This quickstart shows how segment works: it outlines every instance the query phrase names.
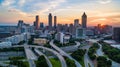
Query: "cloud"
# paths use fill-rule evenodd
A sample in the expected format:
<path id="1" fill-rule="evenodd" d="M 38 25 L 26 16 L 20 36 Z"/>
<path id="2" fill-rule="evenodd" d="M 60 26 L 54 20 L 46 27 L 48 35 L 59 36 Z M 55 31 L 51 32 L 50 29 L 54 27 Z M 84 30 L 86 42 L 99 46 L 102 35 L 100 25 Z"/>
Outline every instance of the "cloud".
<path id="1" fill-rule="evenodd" d="M 1 5 L 4 6 L 9 6 L 13 4 L 14 3 L 16 2 L 13 0 L 4 0 Z"/>
<path id="2" fill-rule="evenodd" d="M 65 0 L 50 0 L 46 2 L 41 2 L 37 3 L 30 8 L 34 8 L 34 10 L 33 11 L 38 14 L 43 14 L 41 13 L 45 14 L 44 13 L 55 11 L 53 10 L 55 9 L 62 3 L 67 1 Z M 35 10 L 35 8 L 36 8 L 36 9 Z"/>
<path id="3" fill-rule="evenodd" d="M 99 3 L 103 4 L 107 4 L 112 2 L 112 0 L 98 0 Z"/>
<path id="4" fill-rule="evenodd" d="M 24 5 L 26 1 L 27 0 L 19 0 L 18 4 L 21 6 L 25 6 Z"/>
<path id="5" fill-rule="evenodd" d="M 28 14 L 20 10 L 16 9 L 9 9 L 8 12 L 13 12 L 11 13 L 19 14 L 25 16 Z"/>

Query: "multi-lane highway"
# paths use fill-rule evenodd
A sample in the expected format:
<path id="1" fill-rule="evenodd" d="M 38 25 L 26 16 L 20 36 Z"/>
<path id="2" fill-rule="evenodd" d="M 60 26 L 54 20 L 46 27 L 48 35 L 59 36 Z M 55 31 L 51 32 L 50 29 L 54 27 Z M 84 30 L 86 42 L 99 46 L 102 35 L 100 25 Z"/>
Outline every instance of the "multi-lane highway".
<path id="1" fill-rule="evenodd" d="M 89 39 L 89 41 L 94 43 L 98 43 L 98 45 L 101 47 L 97 50 L 96 54 L 99 56 L 104 56 L 104 52 L 102 50 L 102 45 L 100 43 L 96 42 L 100 40 L 101 39 Z M 112 67 L 119 67 L 120 65 L 120 64 L 115 62 L 116 61 L 111 60 L 112 62 Z M 108 57 L 107 59 L 109 59 Z"/>
<path id="2" fill-rule="evenodd" d="M 36 67 L 36 63 L 35 65 L 34 60 L 38 59 L 37 58 L 37 56 L 33 53 L 31 49 L 25 46 L 24 47 L 26 56 L 28 60 L 30 67 Z"/>
<path id="3" fill-rule="evenodd" d="M 29 47 L 40 48 L 51 52 L 55 55 L 57 56 L 61 63 L 61 66 L 63 67 L 67 67 L 66 62 L 64 59 L 59 53 L 52 49 L 45 47 L 41 46 L 29 45 L 17 45 L 15 46 L 11 46 L 14 47 L 25 47 L 23 46 Z"/>
<path id="4" fill-rule="evenodd" d="M 44 56 L 46 60 L 49 67 L 52 67 L 52 65 L 50 61 L 46 55 L 45 55 L 39 50 L 35 48 L 34 51 L 41 56 L 42 54 Z"/>
<path id="5" fill-rule="evenodd" d="M 78 61 L 77 61 L 68 54 L 62 50 L 53 43 L 53 40 L 51 40 L 50 43 L 50 45 L 60 53 L 60 54 L 65 56 L 69 58 L 70 59 L 75 61 L 76 67 L 82 67 Z"/>

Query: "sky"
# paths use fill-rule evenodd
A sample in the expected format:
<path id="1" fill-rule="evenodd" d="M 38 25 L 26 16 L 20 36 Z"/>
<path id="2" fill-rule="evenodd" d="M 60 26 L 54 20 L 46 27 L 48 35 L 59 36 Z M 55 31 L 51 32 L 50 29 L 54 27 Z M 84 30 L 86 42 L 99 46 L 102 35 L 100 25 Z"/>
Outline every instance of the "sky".
<path id="1" fill-rule="evenodd" d="M 18 22 L 18 20 L 23 20 L 24 22 L 32 25 L 35 20 L 35 16 L 38 15 L 39 15 L 40 19 L 40 22 L 44 22 L 47 26 L 48 22 L 48 14 L 51 13 L 52 13 L 52 16 L 57 16 L 57 23 L 64 24 L 68 23 L 66 24 L 74 23 L 74 19 L 79 19 L 80 22 L 79 22 L 81 25 L 81 17 L 84 12 L 86 13 L 88 18 L 86 19 L 88 20 L 87 23 L 88 26 L 94 26 L 98 24 L 106 24 L 114 26 L 120 26 L 120 10 L 119 3 L 120 5 L 120 0 L 0 0 L 0 25 L 16 25 Z"/>

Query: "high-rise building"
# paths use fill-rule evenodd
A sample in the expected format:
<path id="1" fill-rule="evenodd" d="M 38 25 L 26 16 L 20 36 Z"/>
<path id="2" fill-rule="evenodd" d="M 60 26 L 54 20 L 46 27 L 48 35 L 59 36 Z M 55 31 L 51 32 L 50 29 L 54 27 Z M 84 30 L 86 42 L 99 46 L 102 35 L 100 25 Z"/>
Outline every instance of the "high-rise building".
<path id="1" fill-rule="evenodd" d="M 24 24 L 23 20 L 19 20 L 18 23 L 18 28 L 22 28 L 22 27 Z"/>
<path id="2" fill-rule="evenodd" d="M 57 16 L 54 16 L 54 28 L 56 28 L 57 20 Z"/>
<path id="3" fill-rule="evenodd" d="M 113 39 L 118 42 L 120 42 L 120 27 L 115 27 L 113 30 Z"/>
<path id="4" fill-rule="evenodd" d="M 82 16 L 82 28 L 87 28 L 87 16 L 84 11 L 84 14 Z"/>
<path id="5" fill-rule="evenodd" d="M 75 30 L 73 24 L 69 24 L 69 34 L 70 32 L 73 36 L 75 32 L 73 31 Z"/>
<path id="6" fill-rule="evenodd" d="M 78 27 L 79 25 L 79 19 L 75 19 L 74 22 L 74 27 Z"/>
<path id="7" fill-rule="evenodd" d="M 61 41 L 59 42 L 63 44 L 64 40 L 64 34 L 62 32 L 58 32 L 55 36 L 55 39 L 59 41 Z"/>
<path id="8" fill-rule="evenodd" d="M 79 39 L 83 38 L 84 40 L 85 36 L 85 29 L 84 28 L 80 28 L 80 27 L 76 29 L 76 38 Z"/>
<path id="9" fill-rule="evenodd" d="M 38 30 L 39 28 L 39 16 L 37 14 L 35 24 L 35 29 Z"/>
<path id="10" fill-rule="evenodd" d="M 49 30 L 52 30 L 52 15 L 53 14 L 49 13 L 48 18 L 48 22 Z"/>
<path id="11" fill-rule="evenodd" d="M 40 28 L 44 28 L 44 23 L 42 21 L 40 24 Z"/>

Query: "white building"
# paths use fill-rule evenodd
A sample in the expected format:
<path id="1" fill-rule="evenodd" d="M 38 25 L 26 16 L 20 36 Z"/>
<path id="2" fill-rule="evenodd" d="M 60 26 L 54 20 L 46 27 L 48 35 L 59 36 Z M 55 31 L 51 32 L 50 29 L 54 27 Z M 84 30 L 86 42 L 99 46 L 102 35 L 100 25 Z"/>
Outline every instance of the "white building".
<path id="1" fill-rule="evenodd" d="M 58 32 L 55 37 L 56 40 L 61 41 L 59 42 L 63 44 L 64 43 L 68 43 L 70 38 L 70 35 L 67 35 L 61 32 Z"/>
<path id="2" fill-rule="evenodd" d="M 56 40 L 60 41 L 60 43 L 61 43 L 65 42 L 63 41 L 64 35 L 62 32 L 58 32 L 55 37 Z"/>
<path id="3" fill-rule="evenodd" d="M 30 38 L 30 34 L 28 33 L 23 33 L 19 35 L 16 35 L 6 38 L 5 39 L 6 42 L 11 42 L 13 44 L 18 44 L 19 42 L 28 40 Z"/>
<path id="4" fill-rule="evenodd" d="M 64 35 L 64 43 L 69 43 L 70 37 L 70 35 Z"/>
<path id="5" fill-rule="evenodd" d="M 1 42 L 0 44 L 0 48 L 7 47 L 8 47 L 12 46 L 11 42 Z"/>

